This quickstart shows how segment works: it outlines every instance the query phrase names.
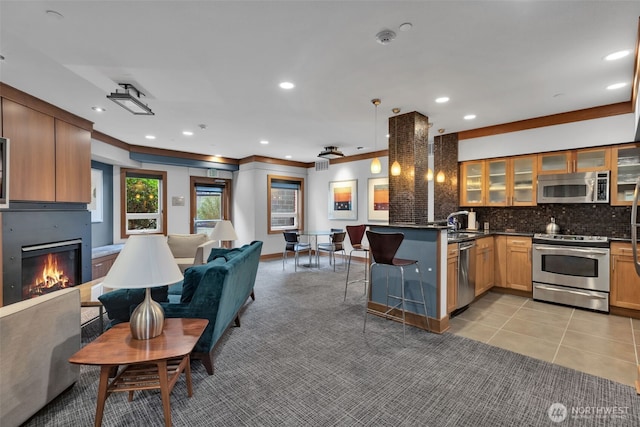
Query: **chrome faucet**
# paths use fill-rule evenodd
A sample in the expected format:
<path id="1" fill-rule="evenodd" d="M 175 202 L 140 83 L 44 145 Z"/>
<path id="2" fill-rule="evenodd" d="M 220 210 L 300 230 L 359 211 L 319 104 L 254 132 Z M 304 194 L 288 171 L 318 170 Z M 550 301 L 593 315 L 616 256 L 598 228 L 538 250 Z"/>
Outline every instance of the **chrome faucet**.
<path id="1" fill-rule="evenodd" d="M 456 227 L 457 219 L 453 217 L 460 215 L 468 215 L 469 211 L 465 210 L 461 210 L 461 211 L 454 212 L 449 214 L 447 218 L 447 226 L 455 231 Z M 452 220 L 450 224 L 450 220 L 453 218 L 453 222 Z"/>

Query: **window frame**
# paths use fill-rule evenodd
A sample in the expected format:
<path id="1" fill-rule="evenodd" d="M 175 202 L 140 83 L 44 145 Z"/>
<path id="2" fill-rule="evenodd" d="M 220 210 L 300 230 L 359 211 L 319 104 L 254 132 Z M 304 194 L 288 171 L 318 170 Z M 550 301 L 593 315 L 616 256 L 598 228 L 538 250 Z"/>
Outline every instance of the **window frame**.
<path id="1" fill-rule="evenodd" d="M 304 178 L 300 177 L 273 175 L 267 175 L 267 234 L 280 234 L 287 230 L 304 229 L 304 207 L 305 203 L 304 192 Z M 297 227 L 272 229 L 272 221 L 271 223 L 272 215 L 271 207 L 272 187 L 272 181 L 284 181 L 299 185 L 299 198 L 297 207 L 299 223 Z"/>
<path id="2" fill-rule="evenodd" d="M 167 172 L 154 170 L 126 168 L 121 168 L 120 173 L 120 206 L 121 238 L 125 239 L 132 235 L 147 234 L 167 234 Z M 139 214 L 127 214 L 126 178 L 134 176 L 139 175 L 141 178 L 146 177 L 154 177 L 161 181 L 160 195 L 161 199 L 159 216 L 160 222 L 160 226 L 158 230 L 154 231 L 127 232 L 127 215 L 141 215 Z"/>

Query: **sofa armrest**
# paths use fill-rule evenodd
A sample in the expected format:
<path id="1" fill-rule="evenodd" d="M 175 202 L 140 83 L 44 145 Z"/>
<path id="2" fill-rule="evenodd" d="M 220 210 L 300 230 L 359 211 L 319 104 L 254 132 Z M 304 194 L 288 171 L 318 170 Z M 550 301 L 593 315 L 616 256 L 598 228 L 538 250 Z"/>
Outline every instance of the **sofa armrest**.
<path id="1" fill-rule="evenodd" d="M 198 246 L 196 252 L 193 263 L 194 265 L 205 264 L 207 261 L 209 255 L 216 242 L 215 240 L 210 240 Z"/>

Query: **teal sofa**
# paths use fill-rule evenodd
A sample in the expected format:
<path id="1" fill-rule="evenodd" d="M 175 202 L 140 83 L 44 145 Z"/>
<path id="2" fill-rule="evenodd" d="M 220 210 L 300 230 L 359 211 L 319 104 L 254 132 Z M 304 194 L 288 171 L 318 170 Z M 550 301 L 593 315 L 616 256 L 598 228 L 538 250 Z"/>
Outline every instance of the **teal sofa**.
<path id="1" fill-rule="evenodd" d="M 239 248 L 232 249 L 212 248 L 206 264 L 186 268 L 183 283 L 169 287 L 169 302 L 160 304 L 164 310 L 166 318 L 204 318 L 210 320 L 208 325 L 192 352 L 192 358 L 201 360 L 209 375 L 213 375 L 213 353 L 216 345 L 227 328 L 235 321 L 236 326 L 240 326 L 239 316 L 241 308 L 250 296 L 255 299 L 253 291 L 263 243 L 259 240 Z"/>
<path id="2" fill-rule="evenodd" d="M 213 375 L 213 355 L 216 344 L 233 321 L 236 326 L 240 326 L 240 310 L 249 297 L 256 298 L 253 291 L 263 243 L 258 240 L 239 248 L 230 249 L 212 248 L 206 263 L 185 269 L 183 281 L 167 287 L 152 289 L 152 298 L 159 302 L 164 310 L 165 318 L 203 318 L 209 320 L 209 324 L 196 344 L 192 353 L 192 358 L 201 360 L 208 374 Z M 129 315 L 144 297 L 143 290 L 120 289 L 104 294 L 100 298 L 113 324 L 129 321 Z"/>

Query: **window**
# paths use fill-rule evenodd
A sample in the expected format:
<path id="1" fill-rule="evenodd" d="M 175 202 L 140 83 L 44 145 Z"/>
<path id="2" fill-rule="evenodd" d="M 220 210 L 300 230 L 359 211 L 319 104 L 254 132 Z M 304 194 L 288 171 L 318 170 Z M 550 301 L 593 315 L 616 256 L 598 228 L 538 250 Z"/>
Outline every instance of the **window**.
<path id="1" fill-rule="evenodd" d="M 286 177 L 268 175 L 268 227 L 269 233 L 277 233 L 286 230 L 303 228 L 304 209 L 303 211 L 304 198 L 303 194 L 304 182 L 304 178 Z"/>
<path id="2" fill-rule="evenodd" d="M 123 237 L 133 234 L 154 234 L 161 233 L 166 234 L 166 172 L 128 169 L 121 169 L 121 233 Z"/>

